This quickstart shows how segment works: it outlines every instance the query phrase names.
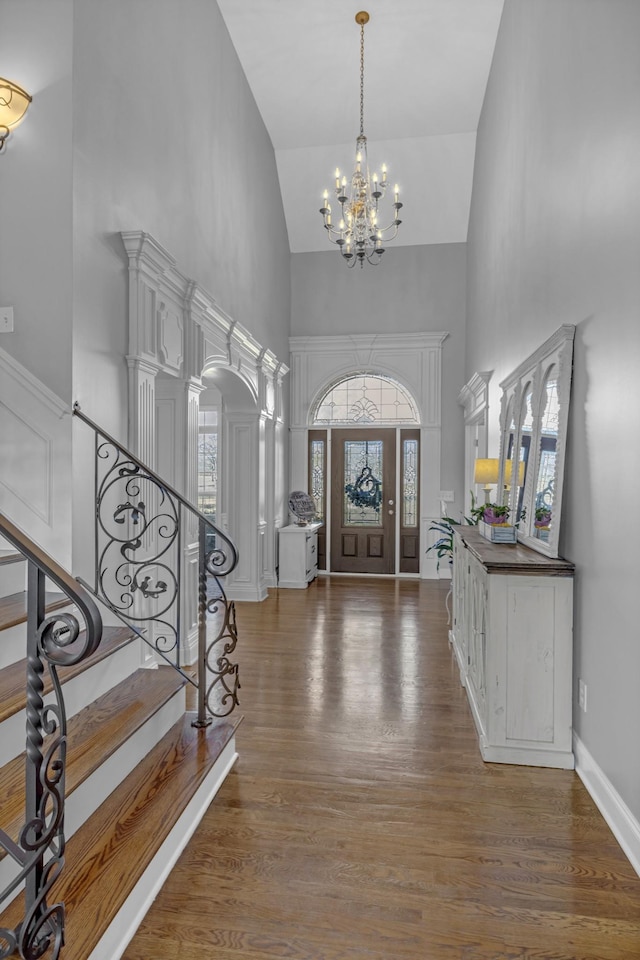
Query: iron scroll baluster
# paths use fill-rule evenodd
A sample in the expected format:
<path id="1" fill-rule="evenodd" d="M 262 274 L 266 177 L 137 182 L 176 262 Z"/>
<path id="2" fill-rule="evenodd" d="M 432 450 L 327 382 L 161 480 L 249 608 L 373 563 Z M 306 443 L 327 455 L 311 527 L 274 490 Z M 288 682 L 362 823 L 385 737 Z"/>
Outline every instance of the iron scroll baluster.
<path id="1" fill-rule="evenodd" d="M 238 704 L 239 677 L 237 664 L 231 661 L 237 642 L 235 607 L 227 598 L 221 580 L 235 568 L 239 556 L 231 539 L 162 478 L 83 413 L 75 403 L 73 412 L 95 432 L 95 542 L 96 572 L 91 591 L 146 642 L 162 660 L 177 669 L 191 684 L 194 680 L 181 666 L 181 623 L 185 607 L 184 591 L 190 589 L 183 572 L 183 544 L 198 539 L 198 572 L 193 601 L 197 606 L 197 717 L 195 726 L 207 726 L 211 717 L 226 718 Z"/>
<path id="2" fill-rule="evenodd" d="M 49 557 L 5 517 L 0 514 L 0 533 L 25 556 L 28 566 L 26 701 L 25 821 L 16 842 L 0 829 L 0 845 L 19 867 L 19 871 L 0 894 L 0 901 L 4 901 L 23 883 L 25 890 L 24 917 L 15 929 L 0 928 L 0 958 L 9 957 L 17 951 L 24 960 L 34 960 L 46 956 L 47 960 L 57 960 L 64 942 L 64 905 L 47 903 L 51 888 L 63 869 L 65 846 L 64 820 L 67 728 L 65 707 L 57 668 L 79 663 L 97 650 L 102 636 L 102 620 L 94 601 L 79 583 Z M 84 623 L 83 631 L 74 612 L 45 616 L 45 582 L 49 577 L 74 605 Z M 45 703 L 43 675 L 46 668 L 49 673 L 53 690 L 53 702 Z"/>

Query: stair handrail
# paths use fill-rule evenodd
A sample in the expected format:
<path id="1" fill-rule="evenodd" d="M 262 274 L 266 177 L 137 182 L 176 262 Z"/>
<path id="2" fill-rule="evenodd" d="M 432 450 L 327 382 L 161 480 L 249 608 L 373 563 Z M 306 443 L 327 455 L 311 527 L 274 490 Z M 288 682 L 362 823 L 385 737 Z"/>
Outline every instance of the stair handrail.
<path id="1" fill-rule="evenodd" d="M 179 555 L 176 575 L 166 566 L 167 582 L 156 581 L 154 590 L 149 574 L 141 581 L 126 571 L 118 581 L 124 606 L 118 606 L 108 594 L 101 575 L 104 553 L 99 551 L 100 530 L 110 536 L 101 517 L 101 507 L 108 485 L 98 480 L 98 464 L 110 455 L 104 448 L 112 448 L 119 453 L 110 470 L 113 476 L 126 480 L 127 492 L 139 496 L 139 481 L 154 483 L 161 497 L 171 504 L 172 513 L 164 516 L 165 530 L 162 536 L 180 545 L 181 533 L 179 507 L 189 512 L 198 526 L 198 676 L 198 711 L 194 726 L 207 726 L 211 721 L 209 714 L 219 718 L 228 716 L 238 704 L 239 677 L 238 666 L 229 659 L 237 644 L 235 604 L 227 598 L 220 579 L 231 573 L 238 563 L 238 551 L 231 538 L 206 516 L 189 500 L 140 458 L 83 412 L 79 403 L 75 401 L 72 412 L 93 431 L 95 438 L 95 493 L 96 497 L 95 586 L 82 582 L 122 620 L 126 623 L 168 663 L 184 677 L 179 661 L 180 637 L 180 599 L 181 565 Z M 141 620 L 130 614 L 132 600 L 123 600 L 127 588 L 151 600 L 163 597 L 170 585 L 173 589 L 171 604 L 177 600 L 175 629 L 165 621 L 155 620 L 175 633 L 171 640 L 163 636 L 153 642 L 134 623 Z M 120 544 L 119 551 L 127 563 L 134 564 L 134 552 L 140 545 L 141 535 L 148 527 L 144 502 L 132 503 L 130 496 L 126 503 L 117 505 L 121 515 L 114 521 L 123 524 L 127 514 L 130 525 L 140 524 L 142 528 L 136 536 L 111 541 Z M 221 625 L 213 640 L 207 643 L 207 613 L 220 615 Z M 145 559 L 141 566 L 147 569 L 158 566 L 167 546 L 152 560 Z M 220 709 L 214 709 L 211 698 L 216 687 L 222 692 Z M 216 588 L 212 596 L 207 589 L 208 577 L 213 578 Z M 206 549 L 207 534 L 214 536 L 214 547 Z M 166 654 L 172 650 L 176 650 L 176 662 L 171 661 Z"/>
<path id="2" fill-rule="evenodd" d="M 64 940 L 64 903 L 49 905 L 46 897 L 64 867 L 65 836 L 64 831 L 65 782 L 67 722 L 65 706 L 57 668 L 77 664 L 98 650 L 102 635 L 102 618 L 93 597 L 76 579 L 4 515 L 0 512 L 0 534 L 27 560 L 27 649 L 26 692 L 25 819 L 16 842 L 0 828 L 0 845 L 19 866 L 19 872 L 0 894 L 1 903 L 24 882 L 25 888 L 24 917 L 13 930 L 0 928 L 0 940 L 4 941 L 1 956 L 8 957 L 18 950 L 21 957 L 39 957 L 45 954 L 56 960 Z M 74 606 L 74 612 L 46 614 L 45 586 L 47 579 L 54 583 Z M 45 667 L 49 670 L 55 701 L 45 704 L 43 674 Z M 85 626 L 82 631 L 75 610 L 82 618 Z"/>

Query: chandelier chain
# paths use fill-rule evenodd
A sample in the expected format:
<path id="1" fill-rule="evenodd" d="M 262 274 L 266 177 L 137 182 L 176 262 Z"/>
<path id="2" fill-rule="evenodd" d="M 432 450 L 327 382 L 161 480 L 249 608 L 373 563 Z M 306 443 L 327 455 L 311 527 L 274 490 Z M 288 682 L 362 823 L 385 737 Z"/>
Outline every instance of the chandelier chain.
<path id="1" fill-rule="evenodd" d="M 361 23 L 361 30 L 360 55 L 360 136 L 364 136 L 363 114 L 364 116 L 364 23 Z"/>

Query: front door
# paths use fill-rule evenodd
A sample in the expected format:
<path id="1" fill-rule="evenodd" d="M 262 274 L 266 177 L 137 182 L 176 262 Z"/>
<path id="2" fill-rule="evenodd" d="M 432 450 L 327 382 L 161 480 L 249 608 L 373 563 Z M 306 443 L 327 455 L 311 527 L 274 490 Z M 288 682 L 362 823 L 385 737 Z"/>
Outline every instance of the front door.
<path id="1" fill-rule="evenodd" d="M 331 570 L 338 572 L 388 574 L 395 574 L 396 484 L 396 429 L 370 427 L 365 429 L 332 430 L 331 523 Z"/>

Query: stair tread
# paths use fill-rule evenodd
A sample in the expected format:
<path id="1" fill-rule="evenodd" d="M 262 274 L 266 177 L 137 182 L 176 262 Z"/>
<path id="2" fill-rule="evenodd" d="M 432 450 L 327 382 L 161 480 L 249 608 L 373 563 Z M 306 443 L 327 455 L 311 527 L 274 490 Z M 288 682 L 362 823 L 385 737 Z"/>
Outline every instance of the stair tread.
<path id="1" fill-rule="evenodd" d="M 62 901 L 66 906 L 65 960 L 86 960 L 146 869 L 237 728 L 238 722 L 218 722 L 205 729 L 194 729 L 191 724 L 194 714 L 185 714 L 66 844 L 65 867 L 48 898 L 50 904 Z M 13 928 L 20 919 L 22 904 L 21 896 L 0 917 L 0 926 Z"/>
<path id="2" fill-rule="evenodd" d="M 8 552 L 0 550 L 0 566 L 7 564 L 11 564 L 19 562 L 25 562 L 25 557 L 21 553 L 17 552 Z"/>
<path id="3" fill-rule="evenodd" d="M 26 666 L 26 658 L 7 666 L 0 671 L 0 723 L 24 708 L 26 696 L 25 688 Z M 133 640 L 134 636 L 128 628 L 104 626 L 102 633 L 102 639 L 97 651 L 81 663 L 59 669 L 59 678 L 63 684 L 110 655 Z M 51 690 L 52 686 L 48 671 L 44 672 L 43 679 L 45 696 Z M 71 652 L 74 648 L 71 644 L 68 648 Z M 82 637 L 75 643 L 80 645 Z"/>
<path id="4" fill-rule="evenodd" d="M 71 795 L 89 776 L 171 698 L 187 682 L 169 666 L 151 670 L 141 668 L 83 709 L 68 721 L 67 767 L 65 772 L 67 797 Z M 3 793 L 0 802 L 0 825 L 15 841 L 24 822 L 24 753 L 0 768 L 0 781 L 3 785 Z M 0 859 L 6 854 L 0 848 Z"/>
<path id="5" fill-rule="evenodd" d="M 21 591 L 16 593 L 0 598 L 0 631 L 27 621 L 27 591 Z M 58 592 L 46 592 L 45 597 L 46 611 L 49 612 L 70 604 L 73 602 L 65 595 Z"/>

